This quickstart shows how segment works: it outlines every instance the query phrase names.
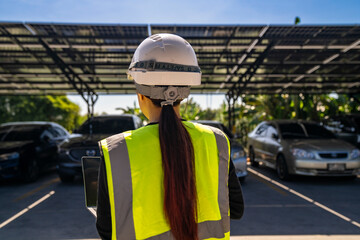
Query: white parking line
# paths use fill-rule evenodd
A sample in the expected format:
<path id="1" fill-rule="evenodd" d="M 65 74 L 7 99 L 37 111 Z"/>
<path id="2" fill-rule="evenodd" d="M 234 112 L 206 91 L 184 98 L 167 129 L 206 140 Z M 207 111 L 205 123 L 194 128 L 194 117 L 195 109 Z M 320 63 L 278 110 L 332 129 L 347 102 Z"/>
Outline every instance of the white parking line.
<path id="1" fill-rule="evenodd" d="M 337 212 L 318 202 L 284 185 L 260 173 L 253 169 L 249 168 L 247 170 L 252 173 L 272 183 L 289 192 L 294 194 L 303 199 L 319 207 L 336 216 L 354 225 L 359 228 L 360 228 L 360 223 L 357 222 Z"/>
<path id="2" fill-rule="evenodd" d="M 46 200 L 48 198 L 56 192 L 54 191 L 52 191 L 50 192 L 41 198 L 24 209 L 18 213 L 13 216 L 2 223 L 0 225 L 0 229 L 16 219 L 21 216 L 27 212 L 31 209 L 38 205 L 42 202 Z"/>

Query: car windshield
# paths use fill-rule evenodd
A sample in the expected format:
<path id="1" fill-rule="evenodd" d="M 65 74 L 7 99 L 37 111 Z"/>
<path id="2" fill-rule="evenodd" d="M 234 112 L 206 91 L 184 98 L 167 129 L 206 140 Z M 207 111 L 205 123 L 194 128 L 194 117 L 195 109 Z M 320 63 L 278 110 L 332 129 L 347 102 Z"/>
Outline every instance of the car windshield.
<path id="1" fill-rule="evenodd" d="M 279 126 L 280 131 L 283 138 L 286 139 L 292 139 L 307 138 L 306 134 L 300 124 L 296 123 L 280 123 Z"/>
<path id="2" fill-rule="evenodd" d="M 335 135 L 325 128 L 317 124 L 313 123 L 282 123 L 278 125 L 283 138 L 286 139 L 302 139 L 307 138 L 311 139 L 330 138 L 335 138 Z M 304 128 L 300 125 L 303 124 Z M 305 127 L 306 133 L 304 130 Z"/>
<path id="3" fill-rule="evenodd" d="M 133 130 L 134 128 L 134 124 L 132 118 L 95 118 L 91 120 L 92 129 L 92 133 L 95 134 L 114 134 L 123 132 L 129 130 Z M 79 128 L 78 133 L 85 134 L 89 134 L 90 132 L 90 120 L 88 120 Z"/>
<path id="4" fill-rule="evenodd" d="M 304 126 L 308 134 L 308 137 L 311 138 L 319 139 L 320 138 L 335 138 L 335 135 L 331 132 L 325 128 L 317 124 L 311 123 L 303 123 Z"/>
<path id="5" fill-rule="evenodd" d="M 18 125 L 14 126 L 5 126 L 1 128 L 0 129 L 0 141 L 33 141 L 38 139 L 42 129 L 42 126 L 38 125 Z"/>

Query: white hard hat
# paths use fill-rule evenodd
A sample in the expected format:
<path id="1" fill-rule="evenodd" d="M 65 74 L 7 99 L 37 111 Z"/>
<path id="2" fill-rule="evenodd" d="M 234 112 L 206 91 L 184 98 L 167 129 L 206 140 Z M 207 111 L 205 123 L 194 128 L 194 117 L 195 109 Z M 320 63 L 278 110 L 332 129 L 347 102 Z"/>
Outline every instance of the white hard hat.
<path id="1" fill-rule="evenodd" d="M 153 35 L 145 39 L 138 47 L 135 52 L 128 70 L 128 78 L 135 81 L 136 85 L 144 85 L 153 86 L 157 85 L 170 86 L 184 86 L 201 85 L 201 72 L 194 50 L 188 42 L 179 36 L 172 34 L 163 33 Z"/>

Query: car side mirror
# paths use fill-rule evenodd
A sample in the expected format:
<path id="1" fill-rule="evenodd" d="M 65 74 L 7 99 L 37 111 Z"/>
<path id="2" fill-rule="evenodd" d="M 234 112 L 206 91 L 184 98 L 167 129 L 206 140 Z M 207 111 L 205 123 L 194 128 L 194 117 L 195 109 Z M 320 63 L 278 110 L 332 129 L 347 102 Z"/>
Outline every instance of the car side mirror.
<path id="1" fill-rule="evenodd" d="M 277 134 L 273 133 L 272 133 L 271 137 L 274 139 L 278 140 L 279 138 L 279 136 Z"/>

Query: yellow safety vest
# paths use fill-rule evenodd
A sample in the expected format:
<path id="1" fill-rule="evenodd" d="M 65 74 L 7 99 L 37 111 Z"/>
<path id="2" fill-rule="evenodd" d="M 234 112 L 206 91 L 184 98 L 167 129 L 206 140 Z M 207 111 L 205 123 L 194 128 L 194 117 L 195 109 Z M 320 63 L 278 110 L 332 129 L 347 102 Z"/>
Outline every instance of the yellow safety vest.
<path id="1" fill-rule="evenodd" d="M 100 142 L 104 157 L 106 170 L 112 222 L 112 239 L 124 239 L 128 240 L 135 239 L 162 240 L 174 239 L 172 235 L 163 210 L 163 199 L 164 195 L 162 161 L 158 130 L 158 124 L 146 126 L 136 130 L 126 132 L 109 137 Z M 198 201 L 197 210 L 198 233 L 200 239 L 230 239 L 230 218 L 228 188 L 228 176 L 230 153 L 229 141 L 223 132 L 218 129 L 190 122 L 182 121 L 190 135 L 194 149 L 197 197 Z"/>

